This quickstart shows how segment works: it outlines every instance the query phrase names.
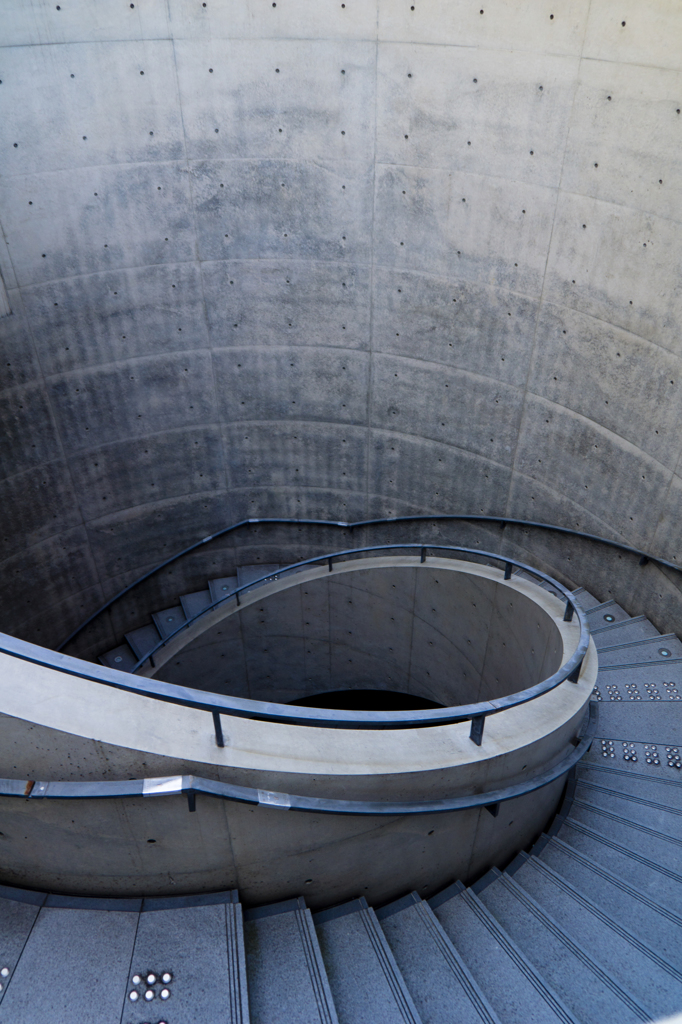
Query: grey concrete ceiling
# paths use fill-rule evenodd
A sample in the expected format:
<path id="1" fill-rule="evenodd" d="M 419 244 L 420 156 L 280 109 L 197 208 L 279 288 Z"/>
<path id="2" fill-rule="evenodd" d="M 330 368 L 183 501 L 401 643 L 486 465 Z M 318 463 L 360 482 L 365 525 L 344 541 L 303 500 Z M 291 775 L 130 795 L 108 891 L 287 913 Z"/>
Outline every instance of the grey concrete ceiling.
<path id="1" fill-rule="evenodd" d="M 135 0 L 4 0 L 0 38 L 0 265 L 10 315 L 0 316 L 2 384 L 3 627 L 33 637 L 46 611 L 71 624 L 126 578 L 183 544 L 248 514 L 352 518 L 415 512 L 481 512 L 537 518 L 611 536 L 671 557 L 679 551 L 682 290 L 679 277 L 682 149 L 682 7 L 667 0 L 478 0 L 349 0 Z"/>

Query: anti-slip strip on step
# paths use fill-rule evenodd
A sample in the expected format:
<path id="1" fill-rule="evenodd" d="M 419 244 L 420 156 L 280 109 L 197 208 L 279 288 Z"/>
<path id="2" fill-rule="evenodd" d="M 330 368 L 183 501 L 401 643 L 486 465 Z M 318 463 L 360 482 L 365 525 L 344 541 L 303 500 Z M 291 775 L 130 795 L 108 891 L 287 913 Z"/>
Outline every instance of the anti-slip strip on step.
<path id="1" fill-rule="evenodd" d="M 553 989 L 536 970 L 516 943 L 471 889 L 466 889 L 462 886 L 461 891 L 453 897 L 462 901 L 469 913 L 474 915 L 479 925 L 483 927 L 493 944 L 493 949 L 500 951 L 512 974 L 518 974 L 529 987 L 529 991 L 540 997 L 542 1006 L 561 1024 L 579 1024 L 575 1017 Z M 457 949 L 456 935 L 451 936 Z"/>
<path id="2" fill-rule="evenodd" d="M 559 832 L 550 838 L 561 839 L 564 825 L 567 829 L 575 831 L 596 842 L 611 849 L 616 853 L 636 861 L 646 868 L 661 874 L 682 886 L 682 875 L 666 866 L 647 858 L 633 850 L 618 843 L 599 831 L 584 824 L 576 819 L 568 817 L 564 821 Z"/>
<path id="3" fill-rule="evenodd" d="M 545 876 L 554 885 L 584 910 L 599 920 L 603 925 L 617 934 L 635 950 L 677 981 L 682 983 L 682 973 L 653 949 L 635 936 L 617 920 L 607 914 L 593 901 L 585 896 L 574 886 L 548 865 L 539 857 L 523 855 L 529 867 Z M 652 901 L 647 901 L 650 908 L 660 912 L 660 908 Z M 620 887 L 631 895 L 630 888 L 623 883 Z M 609 880 L 616 884 L 622 882 L 610 876 Z M 583 858 L 583 863 L 587 863 L 587 858 Z M 523 877 L 519 884 L 523 885 Z M 607 873 L 603 872 L 605 878 Z"/>
<path id="4" fill-rule="evenodd" d="M 568 953 L 592 975 L 601 987 L 609 991 L 636 1017 L 642 1021 L 649 1021 L 652 1015 L 640 1004 L 639 1000 L 616 983 L 607 971 L 578 943 L 569 936 L 552 916 L 547 913 L 511 876 L 498 872 L 497 883 L 501 886 L 543 926 L 546 931 L 566 949 Z"/>

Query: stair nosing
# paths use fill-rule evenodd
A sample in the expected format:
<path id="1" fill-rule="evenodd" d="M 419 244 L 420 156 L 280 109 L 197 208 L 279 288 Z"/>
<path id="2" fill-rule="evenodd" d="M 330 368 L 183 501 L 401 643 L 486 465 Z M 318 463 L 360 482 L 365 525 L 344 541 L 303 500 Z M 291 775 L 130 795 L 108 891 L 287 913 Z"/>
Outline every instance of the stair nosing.
<path id="1" fill-rule="evenodd" d="M 566 1024 L 578 1024 L 577 1020 L 531 963 L 504 928 L 471 890 L 465 889 L 459 895 L 476 916 L 505 954 L 557 1016 Z"/>
<path id="2" fill-rule="evenodd" d="M 648 958 L 660 968 L 682 984 L 682 973 L 645 943 L 629 933 L 616 922 L 610 919 L 604 911 L 554 869 L 539 857 L 529 856 L 528 861 L 535 869 L 545 873 L 557 887 L 562 889 L 569 897 L 579 903 L 587 912 L 592 914 L 600 920 L 607 928 L 611 929 L 643 956 Z M 659 909 L 654 903 L 654 909 Z"/>
<path id="3" fill-rule="evenodd" d="M 678 915 L 641 893 L 620 877 L 579 851 L 574 849 L 555 836 L 550 838 L 550 843 L 555 842 L 565 848 L 567 855 L 584 863 L 587 868 L 595 874 L 600 875 L 603 879 L 621 890 L 653 911 L 660 914 L 678 927 L 682 925 L 682 916 Z"/>
<path id="4" fill-rule="evenodd" d="M 519 902 L 526 905 L 528 911 L 568 949 L 593 975 L 636 1015 L 641 1015 L 641 1021 L 651 1021 L 651 1014 L 640 1004 L 638 1000 L 614 981 L 606 970 L 563 930 L 561 926 L 509 875 L 501 873 L 498 883 L 505 887 Z"/>

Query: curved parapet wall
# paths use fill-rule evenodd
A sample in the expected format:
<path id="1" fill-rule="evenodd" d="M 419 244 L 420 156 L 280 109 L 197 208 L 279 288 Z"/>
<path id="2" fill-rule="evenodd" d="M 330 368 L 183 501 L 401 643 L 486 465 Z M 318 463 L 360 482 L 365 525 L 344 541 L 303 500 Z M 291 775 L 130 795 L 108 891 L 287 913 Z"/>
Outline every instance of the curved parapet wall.
<path id="1" fill-rule="evenodd" d="M 157 650 L 145 674 L 172 682 L 259 700 L 286 703 L 326 691 L 367 688 L 400 691 L 429 699 L 447 707 L 498 698 L 534 686 L 557 671 L 562 663 L 562 636 L 543 608 L 521 591 L 510 593 L 497 570 L 452 558 L 432 557 L 422 563 L 420 556 L 392 554 L 336 561 L 332 574 L 326 564 L 303 567 L 293 575 L 286 574 L 218 605 Z"/>
<path id="2" fill-rule="evenodd" d="M 567 681 L 534 699 L 488 717 L 481 747 L 471 742 L 469 723 L 374 732 L 295 725 L 222 716 L 225 748 L 216 747 L 210 716 L 201 710 L 166 703 L 3 654 L 0 699 L 0 775 L 20 779 L 115 780 L 190 774 L 262 791 L 267 797 L 257 805 L 197 798 L 195 814 L 179 794 L 160 801 L 131 798 L 56 801 L 0 797 L 4 822 L 2 878 L 5 882 L 74 892 L 111 894 L 204 891 L 238 884 L 248 902 L 267 902 L 305 891 L 311 902 L 340 900 L 354 894 L 358 877 L 364 877 L 368 895 L 380 902 L 412 887 L 427 892 L 458 876 L 471 878 L 493 864 L 502 863 L 537 834 L 555 808 L 563 785 L 561 775 L 540 789 L 503 802 L 496 817 L 483 808 L 503 788 L 530 783 L 572 752 L 596 677 L 596 653 L 591 643 L 577 683 Z M 275 798 L 268 807 L 269 792 L 344 800 L 418 802 L 476 795 L 483 801 L 471 809 L 394 816 L 285 812 Z M 580 634 L 579 622 L 563 622 L 564 602 L 531 583 L 486 567 L 467 565 L 468 571 L 497 579 L 497 585 L 533 604 L 561 638 L 560 662 L 568 660 Z"/>

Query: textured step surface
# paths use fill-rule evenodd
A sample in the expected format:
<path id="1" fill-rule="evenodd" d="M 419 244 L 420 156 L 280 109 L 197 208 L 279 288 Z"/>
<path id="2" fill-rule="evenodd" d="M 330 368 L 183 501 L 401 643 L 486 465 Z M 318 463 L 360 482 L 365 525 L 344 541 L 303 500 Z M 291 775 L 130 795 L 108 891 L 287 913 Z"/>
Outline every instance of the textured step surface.
<path id="1" fill-rule="evenodd" d="M 125 638 L 130 647 L 138 660 L 145 658 L 150 651 L 154 649 L 162 638 L 154 624 L 150 623 L 125 634 Z"/>
<path id="2" fill-rule="evenodd" d="M 652 859 L 637 853 L 632 849 L 616 842 L 608 835 L 589 828 L 569 818 L 565 821 L 552 841 L 557 849 L 563 844 L 577 855 L 582 855 L 619 877 L 662 906 L 666 906 L 674 912 L 682 916 L 682 873 L 665 867 Z"/>
<path id="3" fill-rule="evenodd" d="M 238 586 L 245 586 L 266 576 L 277 573 L 281 566 L 280 564 L 267 564 L 245 565 L 237 568 L 237 574 Z"/>
<path id="4" fill-rule="evenodd" d="M 100 663 L 109 667 L 122 671 L 131 672 L 138 660 L 127 642 L 99 656 Z"/>
<path id="5" fill-rule="evenodd" d="M 145 900 L 138 925 L 128 981 L 126 1017 L 134 1007 L 129 998 L 133 992 L 138 995 L 134 1008 L 138 1017 L 147 993 L 154 992 L 153 1007 L 143 1012 L 156 1018 L 167 1013 L 172 1021 L 199 1021 L 203 1024 L 248 1024 L 249 1017 L 241 906 L 235 893 L 218 893 L 211 896 Z"/>
<path id="6" fill-rule="evenodd" d="M 557 924 L 617 981 L 626 988 L 654 1015 L 661 1012 L 674 1013 L 682 1004 L 682 977 L 676 969 L 646 942 L 634 936 L 630 923 L 619 914 L 610 913 L 598 907 L 563 875 L 560 867 L 551 856 L 545 859 L 520 855 L 514 864 L 507 869 L 514 879 L 553 919 Z"/>
<path id="7" fill-rule="evenodd" d="M 619 643 L 609 646 L 599 646 L 599 662 L 600 668 L 618 665 L 648 664 L 652 663 L 660 666 L 674 659 L 682 658 L 682 645 L 675 635 L 666 634 L 624 643 Z"/>
<path id="8" fill-rule="evenodd" d="M 237 580 L 237 576 L 231 576 L 229 577 L 224 577 L 208 580 L 208 586 L 212 602 L 217 602 L 225 598 L 236 589 L 238 585 Z"/>
<path id="9" fill-rule="evenodd" d="M 362 898 L 333 909 L 316 914 L 314 920 L 340 1024 L 363 1024 L 367 1020 L 379 1024 L 421 1024 L 420 1017 L 376 916 Z"/>
<path id="10" fill-rule="evenodd" d="M 83 909 L 78 908 L 78 900 L 51 896 L 40 909 L 0 1005 L 0 1019 L 5 1024 L 100 1024 L 120 1021 L 138 920 L 140 901 L 83 901 Z M 117 907 L 106 911 L 107 902 Z M 145 1019 L 137 1012 L 135 1019 Z"/>
<path id="11" fill-rule="evenodd" d="M 678 745 L 682 743 L 682 702 L 672 701 L 644 701 L 635 703 L 600 702 L 599 711 L 599 733 L 614 740 L 659 744 L 665 752 L 665 746 Z M 592 756 L 596 758 L 598 752 L 596 742 L 592 749 Z"/>
<path id="12" fill-rule="evenodd" d="M 606 602 L 592 606 L 586 610 L 587 619 L 591 629 L 596 628 L 610 623 L 627 620 L 631 618 L 625 610 L 614 601 L 611 600 Z"/>
<path id="13" fill-rule="evenodd" d="M 587 611 L 595 607 L 599 606 L 601 602 L 597 598 L 584 588 L 580 587 L 573 591 L 573 596 L 584 611 Z"/>
<path id="14" fill-rule="evenodd" d="M 249 985 L 249 1005 L 252 1024 L 339 1024 L 311 915 L 303 899 L 299 899 L 248 911 L 244 915 L 245 946 Z"/>
<path id="15" fill-rule="evenodd" d="M 207 588 L 203 590 L 183 595 L 180 598 L 180 602 L 185 615 L 188 620 L 199 614 L 212 604 L 211 591 Z"/>
<path id="16" fill-rule="evenodd" d="M 0 987 L 0 1005 L 13 978 L 15 969 L 45 898 L 44 894 L 12 889 L 0 885 Z"/>
<path id="17" fill-rule="evenodd" d="M 682 951 L 679 941 L 682 918 L 671 909 L 658 904 L 637 885 L 633 886 L 598 863 L 590 861 L 586 856 L 578 857 L 560 846 L 550 844 L 541 852 L 542 860 L 574 887 L 599 910 L 616 921 L 626 923 L 630 934 L 650 948 L 682 974 Z M 678 1005 L 682 1006 L 682 996 Z"/>
<path id="18" fill-rule="evenodd" d="M 598 650 L 607 647 L 611 647 L 621 643 L 626 643 L 661 636 L 655 626 L 644 615 L 622 621 L 591 628 L 592 637 Z"/>
<path id="19" fill-rule="evenodd" d="M 647 1020 L 651 1015 L 635 996 L 612 978 L 608 970 L 566 933 L 559 923 L 534 900 L 509 876 L 493 870 L 481 883 L 479 894 L 481 900 L 520 947 L 542 976 L 549 981 L 579 1020 L 585 1024 L 601 1024 L 605 1021 L 630 1021 Z"/>
<path id="20" fill-rule="evenodd" d="M 172 634 L 187 621 L 182 607 L 179 603 L 178 605 L 153 613 L 152 618 L 156 626 L 161 637 L 165 639 Z"/>
<path id="21" fill-rule="evenodd" d="M 573 1024 L 575 1018 L 543 977 L 535 970 L 518 946 L 473 893 L 457 883 L 429 901 L 434 912 L 459 954 L 492 1007 L 505 1024 Z"/>
<path id="22" fill-rule="evenodd" d="M 431 909 L 416 893 L 412 893 L 377 912 L 378 919 L 424 1024 L 450 1024 L 454 1019 L 459 1024 L 500 1024 L 499 1020 Z"/>

